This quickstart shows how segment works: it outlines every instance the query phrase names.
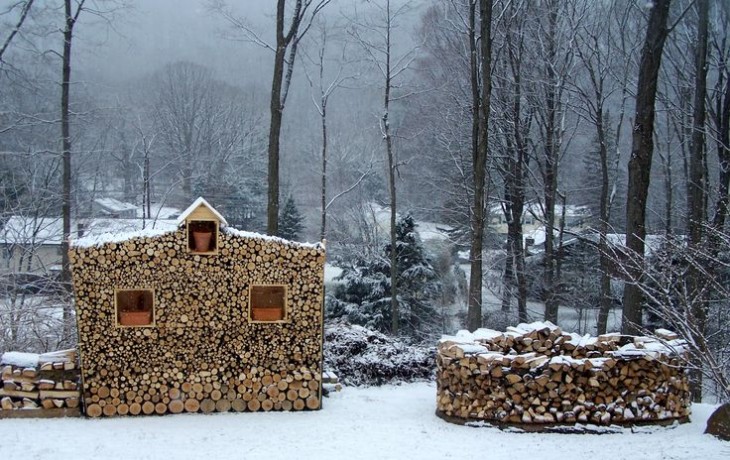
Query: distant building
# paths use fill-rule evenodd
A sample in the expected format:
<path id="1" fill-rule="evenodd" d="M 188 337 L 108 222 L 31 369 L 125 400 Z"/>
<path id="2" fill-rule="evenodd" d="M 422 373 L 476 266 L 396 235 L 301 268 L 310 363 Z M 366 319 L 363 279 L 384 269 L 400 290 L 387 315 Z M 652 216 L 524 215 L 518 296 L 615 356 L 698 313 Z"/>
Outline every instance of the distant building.
<path id="1" fill-rule="evenodd" d="M 524 247 L 537 246 L 544 244 L 546 232 L 543 208 L 539 203 L 531 202 L 525 205 L 522 218 L 523 229 Z M 589 207 L 573 205 L 555 205 L 555 226 L 560 227 L 560 219 L 564 217 L 564 228 L 572 233 L 580 232 L 586 229 L 593 216 Z M 508 235 L 508 223 L 505 217 L 504 205 L 500 203 L 490 206 L 490 230 L 499 235 Z M 559 232 L 553 231 L 557 238 Z"/>
<path id="2" fill-rule="evenodd" d="M 134 204 L 125 202 L 112 198 L 106 197 L 108 198 L 97 198 L 92 203 L 92 213 L 94 217 L 124 218 L 124 219 L 137 217 L 138 206 Z"/>
<path id="3" fill-rule="evenodd" d="M 63 221 L 61 217 L 16 216 L 10 217 L 5 225 L 0 231 L 0 273 L 23 273 L 46 274 L 60 270 L 62 257 L 61 244 L 63 237 Z M 158 220 L 98 218 L 73 220 L 71 224 L 72 238 L 87 236 L 92 237 L 110 233 L 115 234 L 137 231 L 147 228 L 168 229 L 176 228 L 176 220 Z"/>

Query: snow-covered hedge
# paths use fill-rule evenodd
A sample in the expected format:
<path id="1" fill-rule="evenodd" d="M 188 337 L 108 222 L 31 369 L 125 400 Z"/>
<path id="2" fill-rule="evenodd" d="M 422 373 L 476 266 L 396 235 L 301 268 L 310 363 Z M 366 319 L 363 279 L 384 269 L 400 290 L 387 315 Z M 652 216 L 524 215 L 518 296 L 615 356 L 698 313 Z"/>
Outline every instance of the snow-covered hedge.
<path id="1" fill-rule="evenodd" d="M 331 370 L 337 374 L 341 382 L 347 385 L 362 386 L 378 385 L 432 379 L 434 374 L 435 365 L 434 356 L 435 350 L 421 347 L 409 346 L 398 340 L 376 331 L 344 322 L 337 322 L 325 325 L 324 364 L 325 370 Z"/>

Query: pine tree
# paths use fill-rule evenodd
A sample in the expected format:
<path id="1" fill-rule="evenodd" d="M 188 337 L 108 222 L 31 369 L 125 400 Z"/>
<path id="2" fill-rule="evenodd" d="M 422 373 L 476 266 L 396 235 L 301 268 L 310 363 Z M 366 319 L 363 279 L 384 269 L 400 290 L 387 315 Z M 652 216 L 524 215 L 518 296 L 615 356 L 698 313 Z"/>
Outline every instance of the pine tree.
<path id="1" fill-rule="evenodd" d="M 441 292 L 441 284 L 436 273 L 427 257 L 415 229 L 415 222 L 411 216 L 406 216 L 398 220 L 396 227 L 396 258 L 398 265 L 398 292 L 400 333 L 415 339 L 431 336 L 440 331 L 439 315 L 433 304 Z M 388 333 L 391 325 L 390 290 L 391 285 L 390 272 L 391 245 L 387 243 L 377 257 L 357 256 L 350 260 L 338 279 L 343 283 L 335 289 L 334 295 L 327 298 L 326 312 L 328 319 L 345 318 L 350 322 Z"/>
<path id="2" fill-rule="evenodd" d="M 294 241 L 298 240 L 303 229 L 303 219 L 294 201 L 293 197 L 289 195 L 281 212 L 279 220 L 278 236 L 285 239 Z"/>

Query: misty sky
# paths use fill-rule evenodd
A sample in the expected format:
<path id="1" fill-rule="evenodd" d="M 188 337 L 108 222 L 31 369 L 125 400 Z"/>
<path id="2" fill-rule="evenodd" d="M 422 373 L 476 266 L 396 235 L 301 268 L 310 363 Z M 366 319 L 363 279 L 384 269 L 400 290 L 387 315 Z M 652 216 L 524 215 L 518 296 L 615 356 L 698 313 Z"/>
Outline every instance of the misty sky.
<path id="1" fill-rule="evenodd" d="M 262 77 L 268 72 L 250 71 L 268 67 L 273 59 L 267 51 L 251 44 L 235 42 L 225 38 L 224 34 L 230 32 L 230 28 L 206 9 L 204 0 L 137 0 L 133 9 L 120 13 L 112 29 L 100 24 L 85 29 L 79 28 L 79 41 L 80 51 L 77 55 L 79 70 L 85 73 L 90 72 L 104 80 L 112 81 L 138 77 L 156 70 L 165 64 L 179 60 L 189 60 L 210 66 L 224 79 L 234 81 L 242 77 L 249 79 Z M 246 9 L 242 11 L 264 35 L 272 28 L 275 5 L 269 0 L 245 0 Z"/>

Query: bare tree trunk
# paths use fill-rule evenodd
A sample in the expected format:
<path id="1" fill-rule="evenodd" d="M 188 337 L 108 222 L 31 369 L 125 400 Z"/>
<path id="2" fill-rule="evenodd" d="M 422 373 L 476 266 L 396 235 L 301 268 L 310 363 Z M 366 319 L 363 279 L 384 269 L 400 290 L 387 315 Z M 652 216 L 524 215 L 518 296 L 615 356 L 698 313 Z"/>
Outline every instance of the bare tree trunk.
<path id="1" fill-rule="evenodd" d="M 722 52 L 720 52 L 719 75 L 717 85 L 715 108 L 715 126 L 718 133 L 717 152 L 720 169 L 719 174 L 719 191 L 713 221 L 714 229 L 723 230 L 727 218 L 730 201 L 730 80 L 730 72 Z"/>
<path id="2" fill-rule="evenodd" d="M 321 227 L 320 238 L 323 242 L 326 238 L 326 219 L 327 215 L 326 204 L 327 168 L 327 146 L 328 146 L 326 113 L 327 107 L 327 98 L 322 96 L 321 105 L 321 116 L 322 138 L 322 160 L 321 183 Z M 321 66 L 320 75 L 320 82 L 322 78 L 322 68 Z"/>
<path id="3" fill-rule="evenodd" d="M 668 33 L 667 22 L 671 0 L 655 0 L 651 10 L 640 65 L 632 141 L 632 152 L 628 168 L 627 216 L 626 245 L 631 261 L 627 268 L 631 280 L 625 284 L 623 299 L 622 332 L 626 334 L 639 334 L 642 322 L 642 294 L 638 283 L 641 277 L 644 255 L 644 242 L 646 234 L 645 219 L 653 146 L 653 134 L 655 114 L 655 103 L 658 77 L 664 43 Z"/>
<path id="4" fill-rule="evenodd" d="M 388 182 L 390 202 L 390 260 L 391 298 L 391 333 L 396 336 L 399 331 L 398 282 L 398 274 L 397 259 L 398 253 L 396 227 L 397 203 L 395 176 L 397 172 L 397 166 L 394 156 L 392 136 L 390 130 L 389 115 L 392 79 L 391 68 L 391 29 L 392 31 L 390 0 L 386 0 L 385 52 L 385 71 L 384 100 L 383 113 L 381 121 L 381 128 L 386 144 L 386 152 L 388 164 Z"/>
<path id="5" fill-rule="evenodd" d="M 609 216 L 609 171 L 608 148 L 603 116 L 603 106 L 601 97 L 597 98 L 598 102 L 596 112 L 596 128 L 599 144 L 599 152 L 601 164 L 601 175 L 602 181 L 601 186 L 599 226 L 599 252 L 600 276 L 600 300 L 599 313 L 597 321 L 597 334 L 605 334 L 607 330 L 608 315 L 611 307 L 611 290 L 609 270 L 610 259 L 609 258 L 607 237 Z"/>
<path id="6" fill-rule="evenodd" d="M 279 170 L 280 136 L 283 112 L 281 97 L 285 59 L 287 46 L 286 38 L 284 34 L 285 6 L 286 0 L 278 0 L 277 5 L 275 57 L 270 104 L 270 125 L 268 151 L 268 195 L 267 218 L 267 234 L 272 235 L 278 235 L 279 197 Z"/>
<path id="7" fill-rule="evenodd" d="M 543 186 L 545 229 L 543 283 L 543 301 L 545 305 L 544 319 L 557 324 L 559 303 L 556 287 L 556 267 L 554 237 L 556 195 L 557 191 L 558 145 L 557 133 L 558 125 L 557 114 L 559 101 L 558 101 L 555 70 L 552 65 L 556 62 L 557 48 L 556 40 L 558 7 L 556 3 L 550 3 L 548 14 L 547 61 L 546 77 L 548 84 L 546 91 L 546 123 L 545 154 Z"/>
<path id="8" fill-rule="evenodd" d="M 473 156 L 474 198 L 471 227 L 471 234 L 469 301 L 467 316 L 467 328 L 472 331 L 482 326 L 482 285 L 483 263 L 482 257 L 485 219 L 485 198 L 486 168 L 488 148 L 488 125 L 490 109 L 491 85 L 491 52 L 492 42 L 491 38 L 492 0 L 480 0 L 481 70 L 482 83 L 480 99 L 478 144 Z M 475 48 L 472 48 L 472 79 L 475 71 L 473 59 L 476 57 Z M 475 8 L 473 2 L 471 8 Z"/>
<path id="9" fill-rule="evenodd" d="M 85 0 L 80 1 L 74 14 L 71 0 L 64 0 L 65 24 L 63 34 L 64 42 L 62 60 L 61 126 L 63 175 L 62 182 L 62 216 L 63 238 L 61 243 L 62 259 L 62 266 L 61 281 L 64 289 L 71 291 L 71 281 L 69 251 L 69 241 L 71 234 L 71 155 L 70 120 L 70 93 L 71 59 L 73 28 L 81 11 Z M 65 302 L 63 310 L 63 337 L 68 337 L 72 329 L 71 320 L 71 303 Z"/>
<path id="10" fill-rule="evenodd" d="M 688 200 L 688 230 L 691 247 L 700 248 L 703 240 L 703 228 L 706 220 L 705 153 L 705 113 L 707 66 L 708 24 L 709 8 L 708 0 L 697 0 L 696 4 L 698 8 L 698 25 L 695 58 L 696 66 L 694 96 L 693 125 L 690 164 L 690 180 Z M 692 315 L 695 322 L 695 343 L 705 343 L 701 339 L 705 334 L 707 313 L 702 284 L 702 267 L 703 263 L 700 259 L 696 264 L 691 264 L 688 273 L 688 285 L 690 290 Z M 701 402 L 703 376 L 700 363 L 695 363 L 695 368 L 692 373 L 692 396 L 694 402 Z M 699 352 L 704 354 L 708 351 L 702 347 Z"/>

